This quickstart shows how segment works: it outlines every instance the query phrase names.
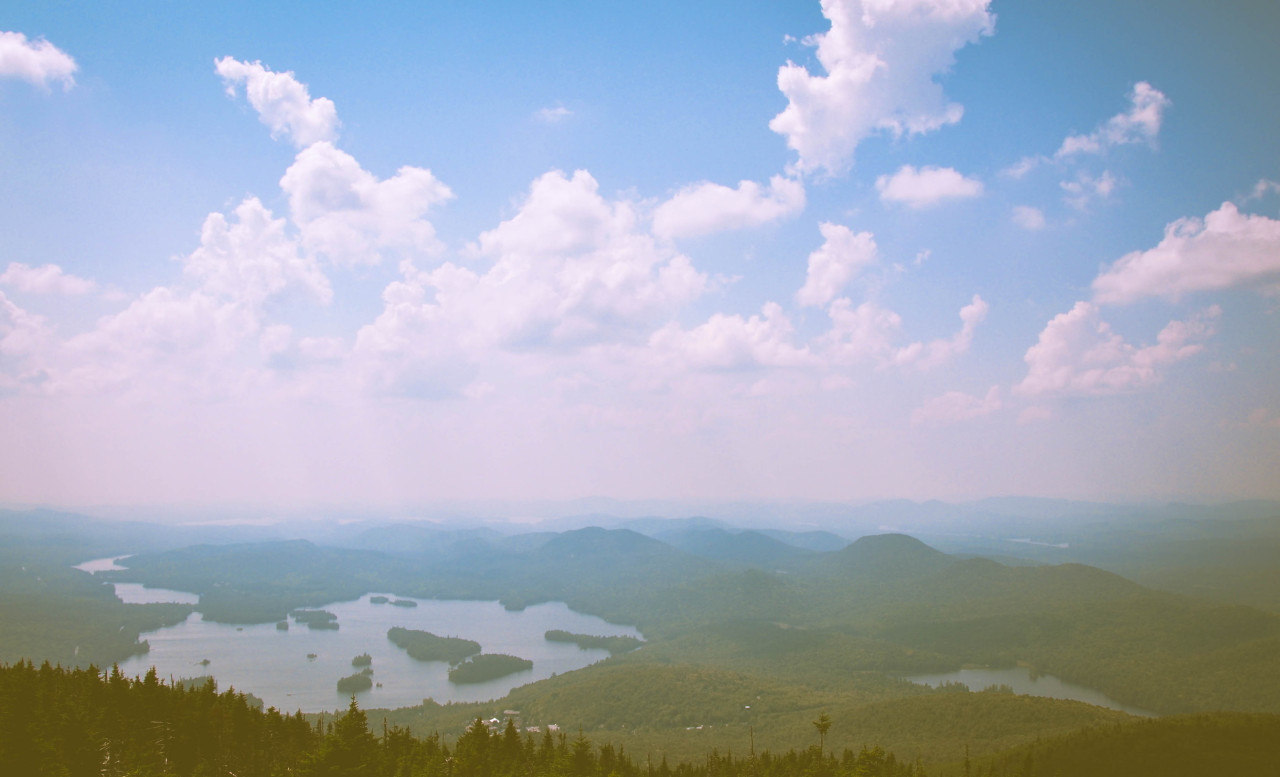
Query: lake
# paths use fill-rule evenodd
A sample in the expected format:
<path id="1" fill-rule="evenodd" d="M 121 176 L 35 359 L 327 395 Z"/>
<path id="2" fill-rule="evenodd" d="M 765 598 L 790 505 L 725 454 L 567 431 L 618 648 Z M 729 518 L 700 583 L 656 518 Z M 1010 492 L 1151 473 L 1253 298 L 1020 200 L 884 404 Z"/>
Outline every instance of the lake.
<path id="1" fill-rule="evenodd" d="M 973 691 L 980 691 L 993 685 L 1009 685 L 1016 694 L 1080 701 L 1097 706 L 1125 712 L 1136 716 L 1155 717 L 1154 713 L 1118 703 L 1096 690 L 1064 682 L 1050 675 L 1039 675 L 1033 678 L 1027 666 L 1004 669 L 963 669 L 949 673 L 908 676 L 902 678 L 912 682 L 937 687 L 949 682 L 960 682 Z"/>
<path id="2" fill-rule="evenodd" d="M 262 698 L 267 705 L 286 711 L 318 712 L 344 708 L 350 696 L 337 693 L 336 681 L 357 671 L 350 660 L 363 652 L 372 655 L 373 681 L 382 685 L 356 695 L 362 708 L 415 706 L 428 697 L 438 702 L 491 700 L 506 695 L 512 688 L 583 667 L 609 657 L 606 650 L 583 650 L 573 644 L 546 642 L 544 632 L 553 629 L 604 636 L 623 635 L 641 637 L 637 630 L 573 611 L 561 602 L 538 604 L 517 612 L 507 611 L 497 602 L 416 599 L 418 606 L 413 608 L 371 603 L 372 592 L 354 601 L 333 603 L 319 607 L 337 615 L 338 631 L 312 630 L 289 619 L 289 629 L 281 632 L 274 623 L 241 626 L 207 622 L 196 612 L 177 625 L 141 635 L 150 645 L 150 652 L 121 662 L 120 669 L 129 676 L 145 674 L 153 665 L 164 679 L 213 675 L 222 691 L 232 686 Z M 508 653 L 533 661 L 533 669 L 483 683 L 458 685 L 449 682 L 445 662 L 417 662 L 386 638 L 387 631 L 395 626 L 476 640 L 486 653 Z M 164 601 L 196 602 L 194 594 L 117 582 L 116 595 L 129 604 Z M 77 567 L 89 572 L 117 569 L 120 558 L 95 560 Z M 383 593 L 391 599 L 408 599 Z"/>

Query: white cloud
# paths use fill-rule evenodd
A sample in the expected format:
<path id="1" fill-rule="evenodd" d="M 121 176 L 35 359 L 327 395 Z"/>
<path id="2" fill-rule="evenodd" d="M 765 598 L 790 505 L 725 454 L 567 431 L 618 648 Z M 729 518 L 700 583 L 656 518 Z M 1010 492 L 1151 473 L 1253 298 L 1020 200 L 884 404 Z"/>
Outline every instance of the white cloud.
<path id="1" fill-rule="evenodd" d="M 839 364 L 851 364 L 863 361 L 885 363 L 891 360 L 893 339 L 901 328 L 901 316 L 868 300 L 855 307 L 849 298 L 840 298 L 833 301 L 827 310 L 833 325 L 819 340 L 823 352 L 831 362 Z"/>
<path id="2" fill-rule="evenodd" d="M 34 353 L 48 338 L 50 333 L 44 319 L 40 316 L 32 314 L 15 304 L 0 291 L 0 356 L 24 356 Z"/>
<path id="3" fill-rule="evenodd" d="M 289 199 L 291 217 L 300 230 L 304 248 L 341 265 L 378 264 L 383 260 L 382 250 L 394 250 L 410 254 L 436 254 L 443 248 L 432 225 L 425 217 L 430 208 L 454 198 L 451 190 L 428 170 L 409 166 L 401 167 L 393 177 L 380 181 L 348 154 L 323 141 L 302 149 L 279 183 Z"/>
<path id="4" fill-rule="evenodd" d="M 1270 193 L 1280 193 L 1280 183 L 1266 179 L 1260 179 L 1255 185 L 1250 194 L 1245 198 L 1246 200 L 1259 199 Z"/>
<path id="5" fill-rule="evenodd" d="M 74 296 L 89 294 L 96 290 L 96 284 L 92 281 L 65 273 L 58 265 L 50 264 L 34 267 L 18 262 L 11 262 L 5 272 L 0 275 L 0 285 L 7 285 L 22 292 L 38 294 L 56 294 Z"/>
<path id="6" fill-rule="evenodd" d="M 1154 144 L 1162 122 L 1163 113 L 1171 103 L 1165 95 L 1146 82 L 1137 82 L 1129 96 L 1131 105 L 1128 111 L 1114 116 L 1093 132 L 1086 135 L 1075 135 L 1067 137 L 1053 156 L 1059 159 L 1085 153 L 1099 154 L 1114 146 L 1144 142 Z"/>
<path id="7" fill-rule="evenodd" d="M 176 383 L 202 394 L 216 393 L 237 371 L 230 368 L 239 343 L 258 330 L 258 318 L 244 307 L 200 291 L 190 292 L 159 286 L 136 300 L 121 312 L 102 318 L 94 329 L 70 339 L 64 348 L 71 361 L 66 369 L 56 371 L 50 389 L 59 392 L 93 392 L 115 387 L 163 393 Z"/>
<path id="8" fill-rule="evenodd" d="M 824 222 L 818 226 L 825 242 L 809 255 L 806 282 L 796 295 L 797 302 L 804 306 L 824 306 L 841 292 L 847 282 L 863 267 L 877 261 L 878 250 L 872 234 L 868 232 L 855 233 L 846 226 Z"/>
<path id="9" fill-rule="evenodd" d="M 16 305 L 0 291 L 0 395 L 44 383 L 48 376 L 43 364 L 45 355 L 53 339 L 53 332 L 43 317 L 31 313 Z"/>
<path id="10" fill-rule="evenodd" d="M 235 209 L 233 220 L 220 213 L 209 214 L 203 226 L 200 246 L 184 259 L 185 275 L 196 283 L 194 288 L 157 287 L 139 297 L 120 312 L 100 318 L 94 329 L 67 340 L 50 385 L 52 391 L 76 393 L 120 388 L 157 394 L 185 392 L 187 396 L 213 396 L 243 388 L 259 358 L 272 356 L 289 346 L 289 327 L 265 326 L 268 301 L 296 288 L 325 304 L 333 296 L 328 281 L 311 258 L 300 256 L 296 242 L 286 234 L 284 219 L 277 219 L 255 198 L 247 198 Z"/>
<path id="11" fill-rule="evenodd" d="M 902 203 L 914 208 L 922 208 L 936 205 L 944 200 L 970 198 L 980 196 L 983 191 L 983 184 L 978 180 L 965 177 L 952 168 L 943 168 L 928 166 L 918 169 L 910 165 L 904 165 L 893 176 L 881 175 L 875 183 L 882 201 Z"/>
<path id="12" fill-rule="evenodd" d="M 297 148 L 304 148 L 316 142 L 336 140 L 339 123 L 334 103 L 325 97 L 311 99 L 308 88 L 296 79 L 291 71 L 280 73 L 269 70 L 258 61 L 252 63 L 239 61 L 227 56 L 215 61 L 216 71 L 222 78 L 228 94 L 235 97 L 237 86 L 244 85 L 247 99 L 258 113 L 263 124 L 270 127 L 273 139 L 286 134 Z"/>
<path id="13" fill-rule="evenodd" d="M 562 106 L 546 107 L 539 110 L 535 115 L 541 121 L 548 124 L 554 124 L 564 120 L 573 115 L 573 111 Z"/>
<path id="14" fill-rule="evenodd" d="M 1050 321 L 1040 335 L 1037 344 L 1028 349 L 1024 358 L 1028 366 L 1028 374 L 1014 389 L 1015 393 L 1028 396 L 1059 394 L 1099 395 L 1135 390 L 1154 384 L 1161 379 L 1163 368 L 1194 355 L 1204 348 L 1202 343 L 1213 334 L 1213 323 L 1221 311 L 1212 307 L 1185 321 L 1172 321 L 1159 332 L 1156 344 L 1139 348 L 1130 345 L 1101 318 L 1096 304 L 1080 301 L 1069 312 L 1060 314 Z"/>
<path id="15" fill-rule="evenodd" d="M 673 323 L 658 330 L 649 338 L 649 347 L 667 363 L 683 371 L 709 369 L 727 370 L 760 367 L 795 367 L 813 365 L 815 361 L 807 347 L 796 346 L 792 341 L 794 327 L 779 305 L 771 302 L 765 304 L 761 314 L 745 318 L 739 315 L 715 314 L 707 321 L 691 330 L 685 330 Z"/>
<path id="16" fill-rule="evenodd" d="M 1000 175 L 1016 179 L 1020 179 L 1033 170 L 1045 159 L 1040 156 L 1028 156 L 1021 159 L 1013 165 L 1005 169 L 1000 171 Z"/>
<path id="17" fill-rule="evenodd" d="M 1109 197 L 1120 182 L 1108 171 L 1104 170 L 1100 176 L 1095 177 L 1084 171 L 1079 172 L 1074 180 L 1063 181 L 1059 184 L 1061 189 L 1065 192 L 1064 202 L 1077 209 L 1084 210 L 1093 199 L 1105 199 Z"/>
<path id="18" fill-rule="evenodd" d="M 8 77 L 21 79 L 39 87 L 47 88 L 50 81 L 60 81 L 65 89 L 70 89 L 74 84 L 73 74 L 79 69 L 73 58 L 46 40 L 28 40 L 22 32 L 0 31 L 0 78 Z"/>
<path id="19" fill-rule="evenodd" d="M 664 238 L 688 237 L 760 225 L 801 212 L 805 205 L 805 189 L 801 181 L 783 176 L 773 176 L 767 189 L 754 181 L 741 181 L 736 189 L 708 182 L 686 186 L 656 208 L 653 219 L 653 233 Z"/>
<path id="20" fill-rule="evenodd" d="M 856 306 L 847 298 L 835 299 L 827 309 L 833 325 L 818 341 L 826 358 L 833 364 L 851 364 L 868 361 L 880 367 L 898 366 L 927 370 L 941 365 L 968 351 L 974 332 L 988 314 L 988 304 L 977 295 L 959 312 L 963 327 L 949 338 L 937 338 L 927 343 L 914 342 L 904 346 L 895 346 L 894 341 L 900 332 L 902 321 L 898 314 L 869 301 Z"/>
<path id="21" fill-rule="evenodd" d="M 1044 214 L 1040 209 L 1029 206 L 1015 206 L 1012 211 L 1012 219 L 1016 225 L 1030 231 L 1035 231 L 1044 228 L 1046 222 Z"/>
<path id="22" fill-rule="evenodd" d="M 476 258 L 493 261 L 488 270 L 480 271 L 447 263 L 427 273 L 403 261 L 403 279 L 386 286 L 383 314 L 356 334 L 355 355 L 372 384 L 384 391 L 426 394 L 455 394 L 474 379 L 473 361 L 498 351 L 522 352 L 538 348 L 570 351 L 601 343 L 640 342 L 656 323 L 667 318 L 682 304 L 701 295 L 709 280 L 683 256 L 639 230 L 635 208 L 629 201 L 609 201 L 599 195 L 597 181 L 581 169 L 571 177 L 554 170 L 535 180 L 515 216 L 481 235 L 470 250 Z"/>
<path id="23" fill-rule="evenodd" d="M 1280 221 L 1263 216 L 1242 214 L 1234 204 L 1227 202 L 1202 219 L 1184 218 L 1169 224 L 1160 243 L 1152 249 L 1127 254 L 1101 273 L 1093 282 L 1094 299 L 1100 303 L 1125 303 L 1157 295 L 1175 300 L 1189 293 L 1239 287 L 1253 287 L 1267 293 L 1280 293 Z"/>
<path id="24" fill-rule="evenodd" d="M 236 223 L 230 223 L 222 213 L 209 214 L 203 226 L 200 246 L 185 261 L 185 273 L 199 281 L 204 291 L 240 303 L 250 310 L 258 310 L 266 300 L 292 286 L 298 286 L 325 304 L 331 300 L 332 292 L 328 280 L 311 258 L 300 256 L 295 242 L 285 234 L 285 220 L 276 218 L 255 198 L 246 198 L 235 210 Z"/>
<path id="25" fill-rule="evenodd" d="M 928 400 L 912 412 L 910 421 L 913 426 L 928 425 L 943 425 L 967 421 L 989 415 L 1001 409 L 1002 405 L 999 388 L 993 385 L 985 396 L 981 398 L 961 392 L 953 391 Z"/>
<path id="26" fill-rule="evenodd" d="M 769 123 L 772 130 L 787 137 L 788 146 L 799 153 L 798 168 L 806 172 L 821 169 L 836 175 L 849 166 L 856 146 L 866 137 L 881 130 L 895 135 L 925 133 L 959 121 L 963 107 L 947 101 L 935 77 L 951 68 L 956 50 L 993 31 L 994 17 L 988 10 L 989 0 L 823 0 L 822 12 L 832 25 L 829 30 L 806 39 L 806 43 L 817 47 L 816 55 L 827 75 L 813 75 L 803 66 L 789 62 L 778 71 L 778 87 L 788 99 L 788 106 Z"/>
<path id="27" fill-rule="evenodd" d="M 897 350 L 893 357 L 893 363 L 905 366 L 909 365 L 924 370 L 939 366 L 968 351 L 976 328 L 988 315 L 989 305 L 978 295 L 974 295 L 970 303 L 962 308 L 959 313 L 962 323 L 962 328 L 951 337 L 933 340 L 926 344 L 917 342 Z"/>

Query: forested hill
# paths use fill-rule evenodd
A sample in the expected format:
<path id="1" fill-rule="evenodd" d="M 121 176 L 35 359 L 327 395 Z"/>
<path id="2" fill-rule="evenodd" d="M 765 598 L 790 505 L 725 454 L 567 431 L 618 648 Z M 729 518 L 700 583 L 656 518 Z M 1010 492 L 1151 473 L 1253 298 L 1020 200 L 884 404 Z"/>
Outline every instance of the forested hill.
<path id="1" fill-rule="evenodd" d="M 70 670 L 24 663 L 0 667 L 0 760 L 6 773 L 25 777 L 127 775 L 142 777 L 201 777 L 205 775 L 331 777 L 846 777 L 922 777 L 924 770 L 876 747 L 849 749 L 825 736 L 831 725 L 824 713 L 813 723 L 819 741 L 806 749 L 775 755 L 765 750 L 731 754 L 712 751 L 694 762 L 673 764 L 577 736 L 519 733 L 512 719 L 491 728 L 479 719 L 450 739 L 437 733 L 417 739 L 402 729 L 373 726 L 353 699 L 345 714 L 311 724 L 301 716 L 258 709 L 232 690 L 219 694 L 212 681 L 193 689 L 159 681 L 154 672 L 139 680 L 91 669 Z M 1280 715 L 1213 715 L 1158 720 L 1095 728 L 1005 753 L 984 763 L 963 762 L 939 768 L 942 775 L 966 775 L 1178 777 L 1182 775 L 1273 776 L 1280 759 Z"/>

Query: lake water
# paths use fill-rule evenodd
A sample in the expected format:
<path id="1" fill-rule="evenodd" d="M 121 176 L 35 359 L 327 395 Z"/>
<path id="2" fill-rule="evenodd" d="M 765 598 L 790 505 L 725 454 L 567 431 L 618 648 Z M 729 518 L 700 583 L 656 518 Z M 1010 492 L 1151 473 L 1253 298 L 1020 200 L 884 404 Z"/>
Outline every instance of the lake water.
<path id="1" fill-rule="evenodd" d="M 961 682 L 973 691 L 980 691 L 993 685 L 1009 685 L 1015 694 L 1081 701 L 1092 705 L 1122 711 L 1136 716 L 1155 717 L 1154 713 L 1118 703 L 1096 690 L 1064 682 L 1053 676 L 1043 675 L 1032 677 L 1027 666 L 1004 669 L 962 669 L 951 673 L 909 676 L 903 677 L 909 681 L 934 687 L 950 682 Z"/>
<path id="2" fill-rule="evenodd" d="M 350 660 L 363 652 L 372 655 L 373 681 L 382 685 L 356 695 L 361 706 L 394 708 L 421 704 L 426 697 L 439 702 L 492 700 L 506 695 L 512 688 L 580 668 L 609 657 L 606 650 L 583 650 L 573 644 L 547 642 L 543 634 L 551 629 L 605 636 L 622 635 L 641 637 L 635 629 L 576 612 L 559 602 L 535 605 L 518 612 L 507 611 L 497 602 L 422 600 L 413 608 L 371 603 L 373 593 L 354 601 L 329 604 L 319 608 L 337 614 L 338 631 L 312 630 L 289 619 L 289 630 L 279 631 L 274 623 L 241 626 L 207 622 L 196 612 L 180 624 L 141 635 L 150 645 L 150 652 L 119 664 L 125 675 L 142 675 L 154 666 L 162 679 L 213 675 L 222 691 L 232 686 L 262 698 L 267 705 L 286 711 L 317 712 L 345 708 L 349 696 L 336 692 L 336 681 L 357 671 Z M 442 662 L 418 662 L 386 638 L 387 630 L 395 626 L 476 640 L 486 653 L 506 653 L 533 660 L 533 669 L 483 683 L 456 685 L 448 681 L 448 665 Z M 196 601 L 194 594 L 116 583 L 116 594 L 125 602 Z M 89 571 L 117 569 L 120 558 L 91 561 L 77 567 Z"/>

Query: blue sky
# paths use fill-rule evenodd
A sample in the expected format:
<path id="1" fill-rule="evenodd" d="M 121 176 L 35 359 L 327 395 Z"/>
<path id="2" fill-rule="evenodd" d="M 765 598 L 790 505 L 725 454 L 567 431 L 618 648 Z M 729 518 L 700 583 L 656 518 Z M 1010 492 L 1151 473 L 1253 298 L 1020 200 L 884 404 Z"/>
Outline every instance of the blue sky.
<path id="1" fill-rule="evenodd" d="M 339 4 L 35 4 L 0 15 L 0 502 L 66 505 L 415 505 L 446 499 L 611 497 L 694 499 L 961 499 L 1007 494 L 1122 500 L 1280 497 L 1280 185 L 1280 58 L 1272 41 L 1280 15 L 1273 3 L 1006 3 L 977 0 L 833 0 L 777 3 L 423 3 L 372 12 Z"/>

